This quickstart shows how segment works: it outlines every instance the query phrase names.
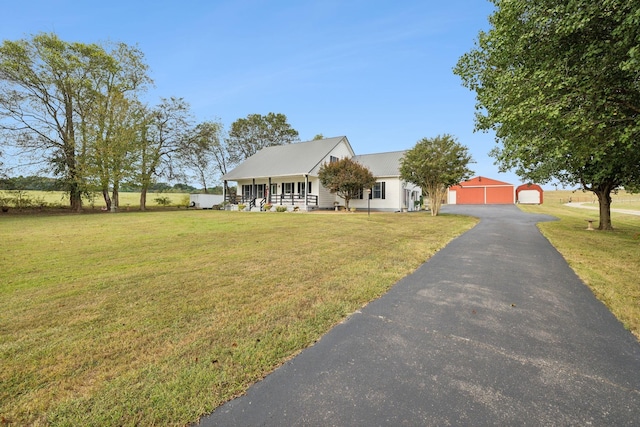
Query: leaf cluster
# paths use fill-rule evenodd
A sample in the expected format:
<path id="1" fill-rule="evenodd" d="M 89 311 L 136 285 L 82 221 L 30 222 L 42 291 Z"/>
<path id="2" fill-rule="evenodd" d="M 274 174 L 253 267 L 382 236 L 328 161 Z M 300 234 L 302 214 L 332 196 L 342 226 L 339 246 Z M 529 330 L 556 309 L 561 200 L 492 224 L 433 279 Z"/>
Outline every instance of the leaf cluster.
<path id="1" fill-rule="evenodd" d="M 454 71 L 477 96 L 476 126 L 480 130 L 494 130 L 500 144 L 492 152 L 502 171 L 512 169 L 524 179 L 544 183 L 554 179 L 569 185 L 580 184 L 586 189 L 612 189 L 622 185 L 634 185 L 640 182 L 640 150 L 638 144 L 640 133 L 640 68 L 638 59 L 640 46 L 640 9 L 636 0 L 606 0 L 599 2 L 584 0 L 542 0 L 534 2 L 523 0 L 495 1 L 496 11 L 490 18 L 491 30 L 479 34 L 476 48 L 461 57 Z"/>
<path id="2" fill-rule="evenodd" d="M 344 199 L 347 208 L 350 200 L 360 195 L 364 189 L 369 189 L 375 184 L 376 180 L 370 170 L 365 166 L 349 158 L 346 157 L 339 160 L 322 164 L 318 174 L 321 184 L 331 192 Z"/>
<path id="3" fill-rule="evenodd" d="M 400 169 L 401 178 L 420 187 L 423 193 L 429 196 L 432 215 L 437 215 L 442 199 L 447 188 L 469 178 L 473 171 L 467 167 L 473 161 L 467 147 L 459 143 L 456 138 L 449 134 L 445 134 L 432 138 L 424 138 L 417 142 L 415 146 L 406 152 L 401 162 Z"/>
<path id="4" fill-rule="evenodd" d="M 270 112 L 265 116 L 258 114 L 250 114 L 245 118 L 241 118 L 232 123 L 229 133 L 227 143 L 231 163 L 237 163 L 246 159 L 264 148 L 271 146 L 289 144 L 293 142 L 299 141 L 299 134 L 287 121 L 286 115 L 279 113 Z"/>

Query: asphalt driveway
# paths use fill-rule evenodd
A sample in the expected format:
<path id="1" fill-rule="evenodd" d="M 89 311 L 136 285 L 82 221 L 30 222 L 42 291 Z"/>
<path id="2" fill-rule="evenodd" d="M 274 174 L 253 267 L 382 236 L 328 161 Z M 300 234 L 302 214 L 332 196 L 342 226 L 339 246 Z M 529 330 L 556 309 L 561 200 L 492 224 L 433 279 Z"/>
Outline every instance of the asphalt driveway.
<path id="1" fill-rule="evenodd" d="M 591 293 L 535 226 L 551 217 L 523 213 L 514 206 L 447 206 L 442 211 L 473 215 L 482 218 L 477 226 L 454 241 L 384 295 L 330 331 L 322 339 L 251 388 L 246 395 L 225 404 L 200 422 L 202 426 L 341 426 L 568 425 L 623 426 L 640 425 L 640 344 Z"/>

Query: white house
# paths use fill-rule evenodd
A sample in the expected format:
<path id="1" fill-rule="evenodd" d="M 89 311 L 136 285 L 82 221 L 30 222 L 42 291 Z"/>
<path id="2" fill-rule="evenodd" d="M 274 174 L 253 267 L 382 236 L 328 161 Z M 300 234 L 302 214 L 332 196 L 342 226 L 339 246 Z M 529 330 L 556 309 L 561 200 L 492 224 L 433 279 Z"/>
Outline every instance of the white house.
<path id="1" fill-rule="evenodd" d="M 333 209 L 336 204 L 343 205 L 345 201 L 321 185 L 318 176 L 322 164 L 348 157 L 369 168 L 377 180 L 369 196 L 369 202 L 365 191 L 363 198 L 350 201 L 350 207 L 367 208 L 368 203 L 372 210 L 384 211 L 415 210 L 415 200 L 420 200 L 421 192 L 419 188 L 400 179 L 399 166 L 404 151 L 356 156 L 346 136 L 268 147 L 261 150 L 223 176 L 224 182 L 233 181 L 237 183 L 237 195 L 225 195 L 225 199 L 233 204 L 242 203 L 246 204 L 251 208 L 261 208 L 265 204 L 282 205 L 303 210 L 324 209 Z"/>

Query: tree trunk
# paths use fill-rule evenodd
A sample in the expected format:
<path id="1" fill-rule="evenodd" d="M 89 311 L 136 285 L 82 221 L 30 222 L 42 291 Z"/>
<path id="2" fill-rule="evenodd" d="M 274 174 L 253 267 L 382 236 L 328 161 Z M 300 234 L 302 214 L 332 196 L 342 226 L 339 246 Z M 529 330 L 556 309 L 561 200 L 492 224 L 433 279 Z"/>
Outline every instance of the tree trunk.
<path id="1" fill-rule="evenodd" d="M 111 209 L 112 202 L 108 192 L 108 189 L 103 188 L 102 192 L 104 201 L 105 201 L 107 211 L 110 211 Z"/>
<path id="2" fill-rule="evenodd" d="M 146 210 L 146 202 L 147 188 L 143 186 L 142 190 L 141 188 L 140 201 L 140 206 L 139 210 L 144 211 Z"/>
<path id="3" fill-rule="evenodd" d="M 599 223 L 598 230 L 613 230 L 610 213 L 611 197 L 611 191 L 614 189 L 608 185 L 601 185 L 595 189 L 591 190 L 597 195 L 599 203 Z"/>
<path id="4" fill-rule="evenodd" d="M 113 192 L 112 193 L 112 197 L 111 212 L 116 212 L 119 207 L 119 194 L 118 185 L 114 184 Z"/>
<path id="5" fill-rule="evenodd" d="M 82 212 L 82 192 L 77 184 L 74 183 L 70 185 L 69 195 L 70 197 L 70 207 L 72 211 L 77 212 Z"/>
<path id="6" fill-rule="evenodd" d="M 440 185 L 438 185 L 431 188 L 427 188 L 426 191 L 429 197 L 429 205 L 431 216 L 436 216 L 439 214 L 442 202 L 447 189 Z"/>

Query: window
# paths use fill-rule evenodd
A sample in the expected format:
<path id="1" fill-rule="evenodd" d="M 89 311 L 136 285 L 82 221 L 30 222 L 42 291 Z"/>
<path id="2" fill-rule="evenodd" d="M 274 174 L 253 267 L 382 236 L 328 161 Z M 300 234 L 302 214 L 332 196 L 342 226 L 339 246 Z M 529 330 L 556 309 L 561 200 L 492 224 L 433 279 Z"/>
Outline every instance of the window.
<path id="1" fill-rule="evenodd" d="M 277 184 L 271 184 L 270 189 L 270 194 L 275 196 L 276 194 L 277 196 Z"/>
<path id="2" fill-rule="evenodd" d="M 338 158 L 334 156 L 330 156 L 330 163 L 333 163 L 338 162 L 339 159 Z"/>
<path id="3" fill-rule="evenodd" d="M 266 196 L 265 189 L 266 191 L 266 184 L 257 184 L 255 185 L 242 185 L 242 196 L 244 200 L 250 200 L 254 198 L 262 198 Z"/>
<path id="4" fill-rule="evenodd" d="M 298 194 L 303 197 L 307 194 L 305 190 L 305 182 L 298 182 L 297 184 Z M 309 184 L 309 191 L 307 192 L 311 193 L 311 187 L 312 183 L 310 181 Z"/>
<path id="5" fill-rule="evenodd" d="M 385 182 L 376 182 L 373 187 L 372 189 L 372 193 L 371 198 L 376 199 L 385 199 Z"/>
<path id="6" fill-rule="evenodd" d="M 283 188 L 283 194 L 290 194 L 294 193 L 294 183 L 290 182 L 287 182 L 282 184 Z"/>
<path id="7" fill-rule="evenodd" d="M 244 200 L 248 200 L 252 198 L 252 185 L 242 185 L 242 196 Z"/>

